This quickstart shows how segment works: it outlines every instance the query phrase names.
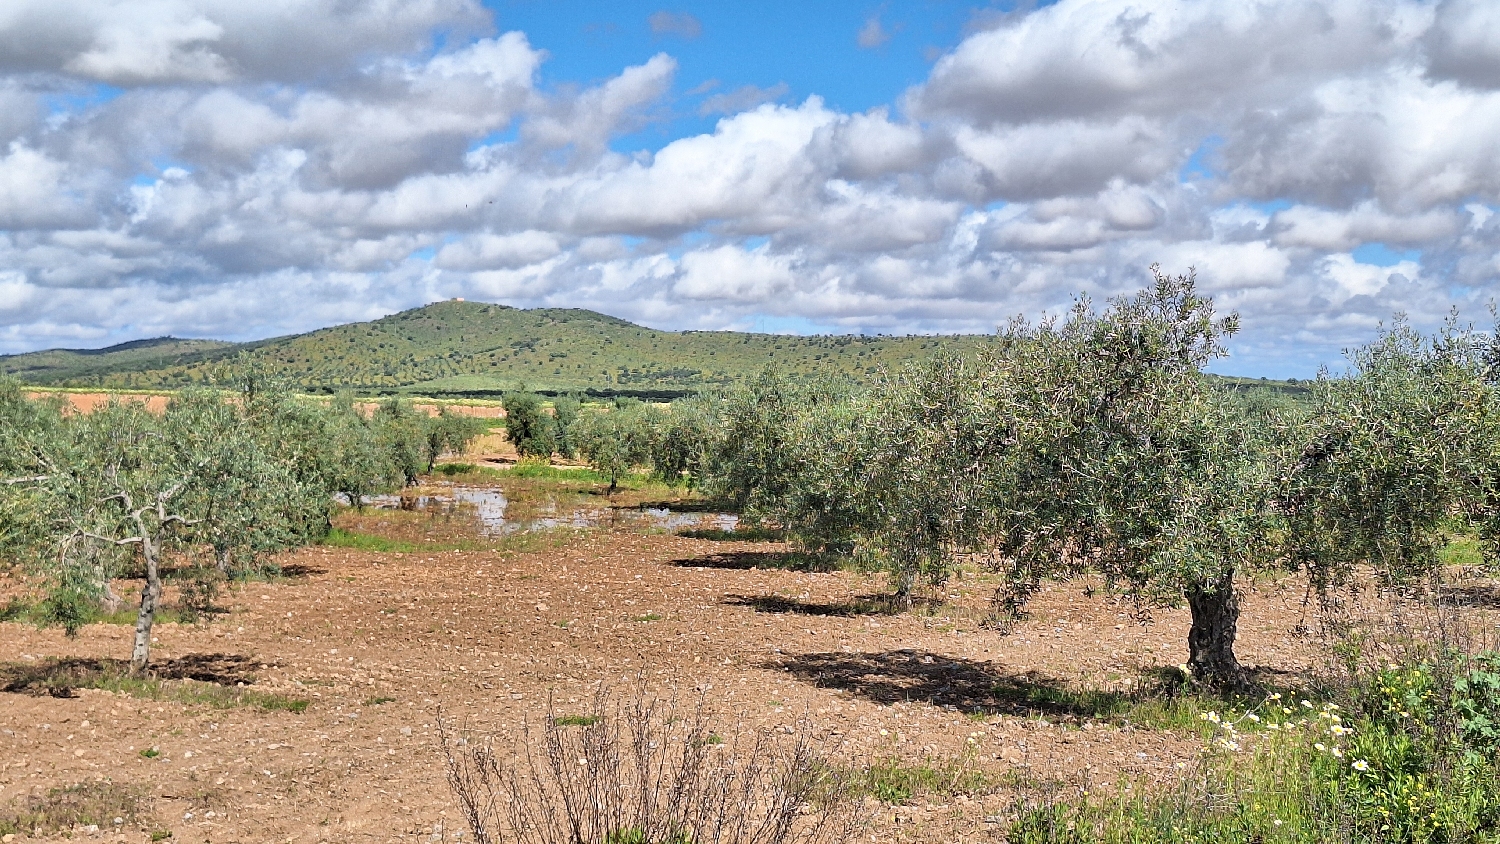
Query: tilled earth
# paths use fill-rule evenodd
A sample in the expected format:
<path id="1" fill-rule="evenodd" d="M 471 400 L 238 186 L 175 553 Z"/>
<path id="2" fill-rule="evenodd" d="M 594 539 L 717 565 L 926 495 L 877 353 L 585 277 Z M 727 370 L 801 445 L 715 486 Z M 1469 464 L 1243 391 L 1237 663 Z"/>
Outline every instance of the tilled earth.
<path id="1" fill-rule="evenodd" d="M 1082 583 L 1058 584 L 1036 598 L 1030 618 L 1004 634 L 981 626 L 993 586 L 974 576 L 954 580 L 936 605 L 900 616 L 868 611 L 882 581 L 856 572 L 810 573 L 768 568 L 781 545 L 692 539 L 664 533 L 593 530 L 536 550 L 371 553 L 316 546 L 285 556 L 286 578 L 239 587 L 224 599 L 228 612 L 196 625 L 158 624 L 153 659 L 161 664 L 190 655 L 249 658 L 256 689 L 311 700 L 302 714 L 143 700 L 112 692 L 81 690 L 71 699 L 0 693 L 0 804 L 103 777 L 148 795 L 148 819 L 72 835 L 103 840 L 149 841 L 152 829 L 178 842 L 466 841 L 446 780 L 436 717 L 509 740 L 548 711 L 584 713 L 601 683 L 630 694 L 642 677 L 654 692 L 706 699 L 724 728 L 812 731 L 832 756 L 854 760 L 961 761 L 998 783 L 1117 783 L 1122 776 L 1162 781 L 1198 756 L 1203 740 L 1192 730 L 1149 729 L 1095 720 L 1039 702 L 1022 708 L 1006 688 L 1123 688 L 1146 673 L 1185 660 L 1185 612 L 1159 611 L 1149 625 L 1134 621 L 1130 608 Z M 871 804 L 870 840 L 995 841 L 1015 790 L 1000 787 L 989 794 L 919 796 L 905 805 Z M 1295 677 L 1324 663 L 1324 648 L 1297 630 L 1310 616 L 1296 580 L 1255 586 L 1246 597 L 1238 651 L 1243 661 Z M 131 630 L 123 625 L 91 625 L 70 641 L 59 632 L 6 622 L 0 661 L 23 664 L 53 657 L 126 657 Z"/>

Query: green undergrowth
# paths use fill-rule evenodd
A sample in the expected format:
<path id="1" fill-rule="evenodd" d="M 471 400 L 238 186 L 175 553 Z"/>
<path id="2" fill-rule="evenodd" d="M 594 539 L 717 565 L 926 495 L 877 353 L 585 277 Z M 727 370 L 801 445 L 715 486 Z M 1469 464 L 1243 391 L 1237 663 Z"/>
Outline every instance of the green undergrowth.
<path id="1" fill-rule="evenodd" d="M 66 661 L 52 660 L 35 664 L 0 664 L 0 679 L 6 681 L 3 690 L 7 692 L 73 698 L 78 690 L 91 689 L 122 694 L 141 699 L 173 702 L 219 709 L 252 708 L 270 712 L 303 713 L 310 704 L 309 700 L 255 689 L 244 685 L 228 685 L 191 679 L 165 679 L 131 674 L 121 665 L 101 660 L 97 665 L 83 665 L 77 660 Z"/>
<path id="2" fill-rule="evenodd" d="M 758 526 L 739 526 L 731 530 L 718 528 L 702 529 L 688 529 L 677 531 L 678 535 L 687 538 L 715 541 L 764 542 L 778 542 L 787 540 L 786 532 L 782 529 L 756 525 Z"/>
<path id="3" fill-rule="evenodd" d="M 928 758 L 918 762 L 908 762 L 893 758 L 877 761 L 858 771 L 850 779 L 855 796 L 869 796 L 888 804 L 906 803 L 918 797 L 980 796 L 991 793 L 1005 783 L 999 778 L 974 767 L 972 753 L 964 756 L 941 760 Z"/>
<path id="4" fill-rule="evenodd" d="M 992 688 L 995 697 L 1012 708 L 1033 716 L 1077 723 L 1098 723 L 1155 730 L 1174 730 L 1206 734 L 1212 731 L 1200 716 L 1205 711 L 1225 712 L 1230 719 L 1252 710 L 1262 702 L 1264 695 L 1241 695 L 1219 696 L 1191 687 L 1173 668 L 1149 679 L 1134 690 L 1122 691 L 1088 688 L 1078 689 L 1016 679 L 1004 679 Z M 1248 721 L 1245 729 L 1253 731 L 1257 724 Z"/>
<path id="5" fill-rule="evenodd" d="M 44 793 L 15 799 L 0 812 L 0 835 L 20 837 L 33 834 L 52 835 L 69 832 L 79 827 L 96 826 L 103 831 L 119 831 L 129 827 L 133 829 L 144 819 L 146 799 L 139 788 L 107 781 L 92 781 L 52 789 Z"/>
<path id="6" fill-rule="evenodd" d="M 57 608 L 46 601 L 38 601 L 21 598 L 13 598 L 0 608 L 0 622 L 14 622 L 34 624 L 38 626 L 62 625 L 66 619 L 62 618 Z M 138 618 L 138 609 L 127 599 L 115 612 L 105 612 L 96 606 L 74 603 L 68 606 L 68 611 L 81 615 L 74 623 L 80 624 L 103 624 L 134 625 Z M 176 607 L 166 606 L 158 608 L 155 614 L 155 623 L 190 623 L 192 619 L 189 614 Z"/>
<path id="7" fill-rule="evenodd" d="M 524 553 L 558 547 L 574 539 L 582 529 L 564 526 L 544 529 L 521 531 L 493 538 L 481 537 L 470 540 L 441 540 L 417 542 L 387 538 L 374 534 L 338 528 L 334 528 L 321 542 L 325 546 L 380 553 L 427 553 L 453 551 L 490 551 Z"/>
<path id="8" fill-rule="evenodd" d="M 1230 716 L 1209 709 L 1198 716 L 1211 728 L 1202 760 L 1175 786 L 1164 791 L 1133 781 L 1021 803 L 1006 838 L 1017 843 L 1213 842 L 1217 844 L 1308 844 L 1319 842 L 1399 842 L 1414 844 L 1458 844 L 1500 841 L 1500 654 L 1492 652 L 1473 657 L 1448 652 L 1407 664 L 1363 671 L 1327 703 L 1274 694 L 1253 710 Z"/>

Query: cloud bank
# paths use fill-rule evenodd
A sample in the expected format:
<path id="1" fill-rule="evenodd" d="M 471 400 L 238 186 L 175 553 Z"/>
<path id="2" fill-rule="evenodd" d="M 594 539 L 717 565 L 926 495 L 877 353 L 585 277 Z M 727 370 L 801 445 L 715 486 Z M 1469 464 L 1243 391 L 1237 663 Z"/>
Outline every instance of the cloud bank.
<path id="1" fill-rule="evenodd" d="M 0 352 L 173 334 L 246 339 L 365 319 L 453 295 L 512 304 L 589 307 L 663 328 L 746 328 L 762 317 L 795 317 L 856 332 L 989 331 L 1012 314 L 1057 311 L 1079 292 L 1100 298 L 1138 288 L 1153 261 L 1174 272 L 1196 266 L 1202 285 L 1247 324 L 1228 370 L 1304 376 L 1400 310 L 1430 324 L 1455 306 L 1478 318 L 1500 284 L 1500 12 L 1485 0 L 1270 0 L 1255 4 L 1073 0 L 991 20 L 936 61 L 927 79 L 870 113 L 842 113 L 817 98 L 778 104 L 787 88 L 745 86 L 685 107 L 675 93 L 677 64 L 668 50 L 595 84 L 545 87 L 537 83 L 548 54 L 521 32 L 494 32 L 490 15 L 471 0 L 347 3 L 330 0 L 68 2 L 19 0 L 0 9 Z M 650 152 L 620 142 L 676 107 L 723 115 L 710 133 L 677 138 Z M 697 38 L 698 19 L 664 12 L 650 21 L 654 32 Z"/>

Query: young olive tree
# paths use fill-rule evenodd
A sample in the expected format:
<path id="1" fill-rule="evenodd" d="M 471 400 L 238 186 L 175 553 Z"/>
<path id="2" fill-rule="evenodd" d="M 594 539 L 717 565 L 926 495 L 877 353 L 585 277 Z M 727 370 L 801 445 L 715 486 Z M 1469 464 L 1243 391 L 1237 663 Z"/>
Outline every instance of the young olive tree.
<path id="1" fill-rule="evenodd" d="M 1304 569 L 1320 591 L 1346 583 L 1358 565 L 1369 565 L 1389 583 L 1404 583 L 1435 571 L 1439 552 L 1453 529 L 1479 534 L 1491 561 L 1500 549 L 1500 402 L 1495 381 L 1495 340 L 1449 323 L 1434 337 L 1424 337 L 1400 319 L 1374 342 L 1350 353 L 1351 369 L 1342 377 L 1320 376 L 1315 386 L 1315 408 L 1302 429 L 1302 447 L 1283 476 L 1279 502 L 1286 518 L 1290 563 Z"/>
<path id="2" fill-rule="evenodd" d="M 577 453 L 577 449 L 568 436 L 568 430 L 579 414 L 582 404 L 576 395 L 562 395 L 554 399 L 552 419 L 554 424 L 555 451 L 564 458 L 573 459 Z"/>
<path id="3" fill-rule="evenodd" d="M 703 474 L 705 461 L 713 443 L 716 409 L 713 403 L 701 397 L 675 400 L 666 410 L 654 410 L 645 417 L 649 427 L 647 449 L 649 453 L 649 461 L 657 475 L 666 482 L 673 485 L 682 484 L 691 490 L 700 484 Z"/>
<path id="4" fill-rule="evenodd" d="M 612 494 L 617 488 L 620 477 L 628 473 L 635 467 L 649 461 L 650 430 L 644 419 L 644 406 L 638 405 L 630 409 L 608 409 L 587 407 L 582 410 L 569 429 L 569 438 L 594 470 L 608 477 L 610 482 L 607 494 Z"/>
<path id="5" fill-rule="evenodd" d="M 709 462 L 706 491 L 740 509 L 775 512 L 797 485 L 796 461 L 793 448 L 793 423 L 806 401 L 795 385 L 776 369 L 768 367 L 747 384 L 728 390 L 719 402 L 718 412 L 719 424 Z"/>
<path id="6" fill-rule="evenodd" d="M 148 411 L 143 404 L 115 400 L 90 413 L 69 415 L 62 436 L 40 445 L 47 474 L 37 487 L 33 556 L 49 560 L 60 590 L 78 592 L 82 584 L 96 583 L 98 578 L 73 576 L 80 569 L 91 569 L 112 557 L 117 564 L 122 553 L 138 554 L 144 578 L 131 658 L 132 668 L 143 671 L 149 660 L 152 627 L 162 598 L 162 566 L 165 553 L 211 541 L 213 532 L 223 527 L 239 531 L 239 541 L 247 541 L 248 529 L 213 506 L 216 486 L 245 480 L 244 473 L 263 467 L 254 438 L 249 436 L 242 408 L 213 393 L 188 393 L 173 399 L 161 416 Z M 81 611 L 57 618 L 72 631 L 87 618 Z M 250 483 L 284 480 L 261 474 L 250 479 Z M 278 500 L 273 490 L 265 490 L 261 500 Z"/>
<path id="7" fill-rule="evenodd" d="M 529 392 L 508 393 L 503 399 L 503 405 L 506 413 L 505 424 L 508 439 L 515 445 L 519 456 L 547 459 L 557 450 L 556 424 L 552 416 L 545 411 L 541 397 Z"/>
<path id="8" fill-rule="evenodd" d="M 370 423 L 387 455 L 387 460 L 399 475 L 403 486 L 417 485 L 419 475 L 431 465 L 428 431 L 430 418 L 413 408 L 410 402 L 393 397 L 383 401 L 371 416 Z"/>
<path id="9" fill-rule="evenodd" d="M 377 425 L 363 415 L 348 395 L 339 395 L 331 403 L 320 427 L 319 451 L 326 456 L 326 482 L 329 489 L 344 496 L 353 507 L 362 507 L 366 497 L 398 486 L 404 482 L 406 476 L 392 461 L 391 452 Z"/>

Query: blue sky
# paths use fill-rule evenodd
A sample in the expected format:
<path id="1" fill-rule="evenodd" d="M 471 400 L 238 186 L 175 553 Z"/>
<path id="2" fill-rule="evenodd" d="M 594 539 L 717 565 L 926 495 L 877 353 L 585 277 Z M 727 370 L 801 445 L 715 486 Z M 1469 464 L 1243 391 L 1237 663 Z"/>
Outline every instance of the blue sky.
<path id="1" fill-rule="evenodd" d="M 454 295 L 521 306 L 587 307 L 660 328 L 893 333 L 988 332 L 1014 315 L 1058 313 L 1080 294 L 1099 300 L 1140 288 L 1153 262 L 1174 273 L 1196 268 L 1201 286 L 1246 326 L 1221 372 L 1304 378 L 1375 335 L 1397 312 L 1428 328 L 1453 309 L 1482 322 L 1500 277 L 1500 5 L 1480 0 L 1272 0 L 1254 5 L 1156 0 L 1070 0 L 1017 7 L 957 2 L 704 4 L 431 0 L 382 7 L 315 0 L 162 0 L 146 6 L 78 0 L 16 0 L 0 23 L 0 353 L 97 345 L 166 334 L 248 340 L 374 317 Z"/>

